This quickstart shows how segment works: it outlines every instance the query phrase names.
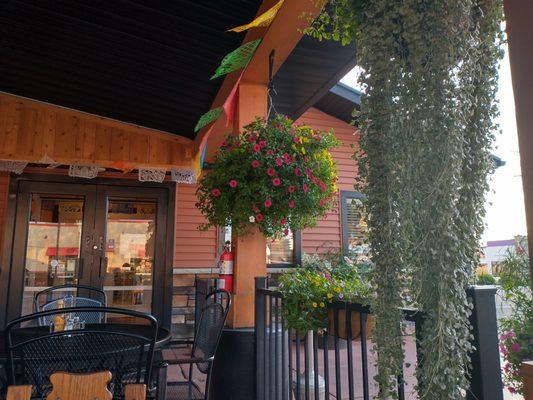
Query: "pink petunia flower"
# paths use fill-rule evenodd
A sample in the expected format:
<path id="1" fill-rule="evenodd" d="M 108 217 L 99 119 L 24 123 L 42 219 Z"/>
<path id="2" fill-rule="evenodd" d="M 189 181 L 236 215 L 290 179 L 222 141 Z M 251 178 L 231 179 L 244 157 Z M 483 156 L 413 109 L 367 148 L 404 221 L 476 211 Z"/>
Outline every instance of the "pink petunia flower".
<path id="1" fill-rule="evenodd" d="M 265 208 L 268 208 L 272 206 L 272 201 L 269 199 L 267 199 L 264 203 Z"/>
<path id="2" fill-rule="evenodd" d="M 286 164 L 290 163 L 291 159 L 291 158 L 288 153 L 284 153 L 283 156 L 283 158 Z"/>
<path id="3" fill-rule="evenodd" d="M 326 199 L 320 199 L 320 206 L 324 206 L 326 203 Z"/>
<path id="4" fill-rule="evenodd" d="M 283 226 L 285 225 L 287 221 L 286 218 L 282 218 L 280 222 L 280 225 Z"/>
<path id="5" fill-rule="evenodd" d="M 289 193 L 294 193 L 295 189 L 296 188 L 292 185 L 291 184 L 288 188 Z"/>
<path id="6" fill-rule="evenodd" d="M 237 181 L 235 180 L 230 180 L 229 182 L 229 186 L 233 188 L 235 188 L 237 185 Z"/>
<path id="7" fill-rule="evenodd" d="M 224 140 L 221 145 L 221 147 L 226 147 L 228 143 L 226 142 L 228 141 Z"/>
<path id="8" fill-rule="evenodd" d="M 268 150 L 267 151 L 267 155 L 271 156 L 274 155 L 274 151 L 270 149 Z"/>
<path id="9" fill-rule="evenodd" d="M 259 140 L 259 144 L 260 148 L 262 148 L 266 147 L 267 144 L 265 140 L 261 140 L 260 142 Z"/>
<path id="10" fill-rule="evenodd" d="M 221 195 L 221 191 L 218 189 L 216 188 L 211 191 L 211 192 L 213 196 L 218 197 Z"/>
<path id="11" fill-rule="evenodd" d="M 257 168 L 261 165 L 259 161 L 257 160 L 253 160 L 251 164 L 253 168 Z"/>
<path id="12" fill-rule="evenodd" d="M 256 141 L 258 139 L 253 135 L 252 134 L 249 138 L 249 142 L 252 143 Z"/>
<path id="13" fill-rule="evenodd" d="M 511 345 L 511 347 L 512 351 L 516 353 L 520 352 L 521 348 L 520 344 L 516 342 Z"/>
<path id="14" fill-rule="evenodd" d="M 301 174 L 301 172 L 299 168 L 297 167 L 294 168 L 294 173 L 296 176 L 300 176 Z"/>
<path id="15" fill-rule="evenodd" d="M 270 177 L 274 176 L 275 172 L 274 168 L 268 168 L 267 171 L 267 175 L 272 176 Z"/>
<path id="16" fill-rule="evenodd" d="M 261 149 L 260 145 L 256 144 L 254 144 L 253 149 L 254 152 L 259 152 Z"/>
<path id="17" fill-rule="evenodd" d="M 284 232 L 284 236 L 288 236 L 289 234 L 289 229 L 285 229 Z"/>
<path id="18" fill-rule="evenodd" d="M 275 187 L 278 187 L 281 183 L 280 179 L 278 178 L 274 178 L 272 182 Z"/>
<path id="19" fill-rule="evenodd" d="M 295 203 L 294 200 L 290 199 L 292 200 L 289 200 L 288 204 L 290 209 L 293 209 L 295 207 Z"/>
<path id="20" fill-rule="evenodd" d="M 309 188 L 307 184 L 305 182 L 302 186 L 302 190 L 306 193 L 307 193 Z"/>
<path id="21" fill-rule="evenodd" d="M 283 163 L 283 162 L 280 158 L 276 158 L 275 162 L 278 167 L 282 165 Z"/>
<path id="22" fill-rule="evenodd" d="M 255 219 L 258 222 L 262 222 L 264 220 L 264 216 L 263 215 L 259 213 L 260 214 L 256 214 Z"/>
<path id="23" fill-rule="evenodd" d="M 299 143 L 300 142 L 300 138 L 296 136 L 293 138 L 294 143 Z"/>

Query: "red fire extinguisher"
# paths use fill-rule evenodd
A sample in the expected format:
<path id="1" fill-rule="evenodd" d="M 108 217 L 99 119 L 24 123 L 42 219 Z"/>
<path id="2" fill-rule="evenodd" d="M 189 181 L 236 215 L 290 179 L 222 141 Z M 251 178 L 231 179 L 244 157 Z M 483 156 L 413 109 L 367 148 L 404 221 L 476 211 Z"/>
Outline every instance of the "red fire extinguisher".
<path id="1" fill-rule="evenodd" d="M 228 240 L 225 245 L 219 261 L 220 268 L 219 277 L 219 287 L 226 290 L 231 293 L 233 292 L 233 266 L 234 260 L 233 255 L 231 251 L 231 244 Z"/>

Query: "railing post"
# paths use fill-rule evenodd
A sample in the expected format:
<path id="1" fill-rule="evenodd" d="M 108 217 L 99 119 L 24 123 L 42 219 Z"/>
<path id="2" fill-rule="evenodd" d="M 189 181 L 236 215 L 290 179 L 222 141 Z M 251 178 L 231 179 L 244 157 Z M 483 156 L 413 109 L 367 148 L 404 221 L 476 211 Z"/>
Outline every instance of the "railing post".
<path id="1" fill-rule="evenodd" d="M 497 289 L 495 286 L 472 286 L 467 291 L 468 297 L 472 300 L 474 308 L 470 320 L 473 328 L 474 342 L 475 349 L 471 355 L 471 360 L 472 366 L 470 380 L 470 391 L 467 398 L 472 400 L 476 399 L 491 400 L 503 400 L 503 390 L 498 342 L 498 329 L 496 312 L 495 297 Z"/>
<path id="2" fill-rule="evenodd" d="M 263 400 L 265 397 L 265 383 L 264 379 L 265 375 L 265 356 L 264 352 L 265 346 L 265 334 L 266 330 L 265 321 L 265 295 L 256 289 L 266 289 L 267 281 L 267 277 L 255 277 L 255 322 L 254 326 L 255 336 L 255 359 L 256 371 L 255 375 L 256 397 L 257 400 Z"/>

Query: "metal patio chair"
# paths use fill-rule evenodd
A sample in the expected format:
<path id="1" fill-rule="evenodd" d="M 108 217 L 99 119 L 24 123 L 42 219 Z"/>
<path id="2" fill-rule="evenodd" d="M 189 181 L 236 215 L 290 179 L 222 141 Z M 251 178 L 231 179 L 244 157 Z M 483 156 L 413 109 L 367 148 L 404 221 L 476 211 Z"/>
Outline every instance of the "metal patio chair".
<path id="1" fill-rule="evenodd" d="M 216 352 L 231 303 L 231 294 L 224 290 L 216 290 L 205 296 L 199 318 L 196 324 L 195 336 L 193 341 L 171 341 L 170 350 L 176 345 L 190 344 L 192 347 L 189 356 L 185 358 L 172 358 L 163 360 L 169 365 L 179 365 L 183 372 L 185 381 L 167 381 L 165 393 L 167 400 L 208 400 L 212 368 Z M 204 383 L 202 389 L 200 384 L 194 380 L 195 375 L 202 376 Z"/>
<path id="2" fill-rule="evenodd" d="M 72 304 L 68 305 L 74 307 L 106 307 L 107 303 L 107 297 L 105 292 L 101 289 L 90 286 L 82 285 L 64 284 L 45 289 L 36 293 L 34 297 L 34 304 L 35 312 L 47 311 L 57 309 L 63 300 L 70 299 Z M 85 314 L 75 315 L 88 323 L 99 323 L 104 321 L 103 314 L 90 312 Z M 51 322 L 50 317 L 44 317 L 38 322 L 43 326 L 48 326 Z M 80 296 L 80 290 L 86 293 L 87 296 Z"/>
<path id="3" fill-rule="evenodd" d="M 149 385 L 158 326 L 157 321 L 152 315 L 123 309 L 104 307 L 74 307 L 40 312 L 18 318 L 8 323 L 5 330 L 7 357 L 7 373 L 9 385 L 32 385 L 32 399 L 45 399 L 52 389 L 50 377 L 54 372 L 85 373 L 108 371 L 112 372 L 112 380 L 108 387 L 116 399 L 124 398 L 126 385 L 131 383 Z M 94 324 L 88 323 L 81 327 L 54 332 L 48 327 L 38 325 L 41 319 L 71 314 L 86 315 L 92 313 L 102 314 L 112 317 L 134 317 L 139 323 L 143 330 L 134 330 L 126 324 Z"/>

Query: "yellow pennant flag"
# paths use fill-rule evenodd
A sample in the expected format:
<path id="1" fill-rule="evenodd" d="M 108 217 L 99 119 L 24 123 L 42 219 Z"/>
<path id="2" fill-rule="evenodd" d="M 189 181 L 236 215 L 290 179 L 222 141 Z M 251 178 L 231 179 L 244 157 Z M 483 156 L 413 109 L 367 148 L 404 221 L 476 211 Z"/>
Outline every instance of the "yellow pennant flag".
<path id="1" fill-rule="evenodd" d="M 253 28 L 260 27 L 269 26 L 275 17 L 278 11 L 281 7 L 284 1 L 285 0 L 280 0 L 279 2 L 267 11 L 259 16 L 251 22 L 245 25 L 239 26 L 227 31 L 240 32 Z"/>

